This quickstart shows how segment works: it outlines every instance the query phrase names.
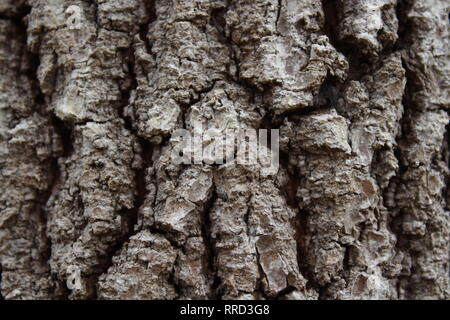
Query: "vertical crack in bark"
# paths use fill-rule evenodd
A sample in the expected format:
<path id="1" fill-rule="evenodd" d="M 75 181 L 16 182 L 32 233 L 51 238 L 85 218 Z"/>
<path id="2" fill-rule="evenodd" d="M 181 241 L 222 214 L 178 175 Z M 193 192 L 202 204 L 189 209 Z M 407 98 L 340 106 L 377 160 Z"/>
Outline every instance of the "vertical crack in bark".
<path id="1" fill-rule="evenodd" d="M 152 53 L 151 46 L 147 37 L 149 32 L 149 27 L 157 18 L 155 10 L 155 1 L 153 0 L 144 0 L 145 8 L 148 21 L 140 25 L 139 30 L 139 36 L 140 40 L 144 42 L 145 47 L 148 54 L 152 55 Z"/>
<path id="2" fill-rule="evenodd" d="M 270 300 L 271 298 L 266 294 L 264 286 L 264 282 L 268 283 L 268 277 L 261 264 L 260 254 L 256 245 L 256 252 L 255 250 L 256 256 L 256 260 L 259 273 L 259 276 L 257 280 L 256 290 L 255 294 L 260 296 L 266 300 Z"/>
<path id="3" fill-rule="evenodd" d="M 440 94 L 433 91 L 444 90 L 435 82 L 440 76 L 440 67 L 431 75 L 441 57 L 435 50 L 431 50 L 429 59 L 422 61 L 415 60 L 415 56 L 423 51 L 428 52 L 428 40 L 434 38 L 441 22 L 437 18 L 441 2 L 420 4 L 416 1 L 399 1 L 397 15 L 400 22 L 398 47 L 404 51 L 403 60 L 407 81 L 403 102 L 405 113 L 397 156 L 400 164 L 400 171 L 390 193 L 395 192 L 396 202 L 394 206 L 397 215 L 392 219 L 391 226 L 397 236 L 397 250 L 404 255 L 402 273 L 399 278 L 398 295 L 400 299 L 415 299 L 427 297 L 440 298 L 447 296 L 448 276 L 448 251 L 443 243 L 430 241 L 430 234 L 434 233 L 436 238 L 448 239 L 448 215 L 445 211 L 445 193 L 448 187 L 448 172 L 446 158 L 442 156 L 443 146 L 446 142 L 444 123 L 448 123 L 448 113 L 444 113 L 439 105 Z M 423 20 L 416 19 L 415 12 L 422 10 L 421 5 L 429 9 L 431 16 Z M 427 126 L 432 121 L 434 129 Z M 429 259 L 433 251 L 433 262 Z M 424 153 L 416 152 L 424 148 Z M 444 184 L 442 188 L 438 187 L 440 183 Z"/>
<path id="4" fill-rule="evenodd" d="M 402 177 L 408 169 L 403 158 L 400 148 L 401 145 L 405 144 L 405 141 L 410 134 L 410 131 L 408 122 L 412 108 L 410 99 L 411 93 L 410 77 L 408 75 L 410 74 L 402 58 L 402 64 L 406 71 L 406 81 L 405 88 L 402 100 L 402 104 L 404 108 L 403 114 L 399 124 L 400 130 L 396 138 L 396 147 L 394 152 L 399 168 L 397 174 L 390 179 L 387 189 L 382 195 L 384 204 L 387 206 L 391 213 L 388 218 L 389 229 L 395 234 L 396 238 L 395 249 L 397 252 L 408 251 L 407 247 L 402 240 L 404 237 L 402 234 L 401 223 L 403 219 L 404 215 L 397 205 L 395 197 L 397 190 L 397 186 L 401 183 Z M 401 283 L 408 280 L 408 276 L 400 275 L 396 288 L 397 290 L 397 297 L 401 298 Z M 399 33 L 404 27 L 403 19 L 399 19 Z M 403 45 L 400 41 L 396 44 L 400 50 Z"/>
<path id="5" fill-rule="evenodd" d="M 122 219 L 122 229 L 125 230 L 122 234 L 121 238 L 117 240 L 115 245 L 110 249 L 102 272 L 97 276 L 96 285 L 98 291 L 98 278 L 109 270 L 113 265 L 113 258 L 119 254 L 125 243 L 127 243 L 132 236 L 137 234 L 142 227 L 138 227 L 139 211 L 144 202 L 147 195 L 146 184 L 146 179 L 147 169 L 151 167 L 153 162 L 152 158 L 153 152 L 153 146 L 147 141 L 137 135 L 131 115 L 125 113 L 131 101 L 131 96 L 138 86 L 136 72 L 135 74 L 136 64 L 135 57 L 136 53 L 132 45 L 127 51 L 126 57 L 128 73 L 127 77 L 129 84 L 126 90 L 121 90 L 121 104 L 119 107 L 119 116 L 124 122 L 125 127 L 133 136 L 137 141 L 137 149 L 133 150 L 136 156 L 140 158 L 140 167 L 134 169 L 135 196 L 133 208 L 124 208 L 118 212 Z M 148 54 L 152 54 L 150 45 L 147 36 L 149 29 L 149 25 L 157 19 L 154 7 L 154 1 L 150 0 L 144 0 L 146 15 L 145 21 L 139 24 L 137 35 L 144 45 Z"/>
<path id="6" fill-rule="evenodd" d="M 277 14 L 275 24 L 275 28 L 278 32 L 278 26 L 280 18 L 281 12 L 283 1 L 284 0 L 278 0 L 277 7 Z"/>
<path id="7" fill-rule="evenodd" d="M 34 202 L 30 217 L 25 217 L 32 224 L 26 232 L 36 232 L 32 239 L 28 239 L 29 235 L 23 233 L 19 235 L 14 235 L 14 228 L 20 230 L 22 222 L 16 221 L 16 225 L 10 228 L 13 237 L 21 236 L 24 242 L 31 241 L 34 247 L 29 250 L 35 252 L 29 257 L 31 266 L 18 266 L 8 277 L 13 279 L 16 275 L 22 278 L 19 282 L 30 282 L 28 283 L 16 283 L 17 293 L 10 292 L 10 284 L 3 283 L 1 289 L 9 291 L 7 294 L 8 298 L 53 298 L 64 297 L 63 292 L 57 292 L 58 283 L 50 276 L 48 261 L 51 255 L 51 242 L 48 237 L 46 204 L 59 177 L 57 162 L 61 154 L 58 130 L 50 114 L 46 108 L 46 104 L 39 86 L 36 74 L 40 58 L 27 50 L 27 32 L 24 20 L 30 13 L 31 7 L 24 5 L 15 7 L 16 13 L 2 18 L 11 22 L 15 27 L 15 34 L 10 35 L 11 39 L 11 50 L 17 50 L 13 43 L 15 41 L 20 41 L 20 51 L 13 54 L 21 58 L 17 78 L 26 77 L 27 81 L 19 83 L 10 83 L 9 99 L 16 99 L 14 89 L 21 86 L 20 98 L 30 95 L 29 104 L 25 105 L 26 110 L 5 110 L 12 113 L 16 120 L 13 126 L 21 122 L 30 127 L 17 131 L 20 125 L 9 129 L 16 131 L 14 139 L 20 139 L 20 135 L 25 134 L 24 142 L 31 138 L 41 145 L 30 145 L 29 149 L 37 148 L 33 157 L 37 159 L 17 159 L 15 166 L 26 166 L 30 173 L 34 170 L 36 175 L 35 179 L 42 179 L 39 187 L 33 186 L 32 177 L 17 177 L 13 179 L 30 179 L 29 186 L 24 185 L 22 192 L 29 193 L 22 199 L 16 199 L 21 205 L 18 215 L 26 215 L 29 200 Z M 10 242 L 13 250 L 15 238 L 1 240 Z M 42 285 L 41 292 L 37 292 L 34 286 Z M 34 126 L 39 126 L 38 130 L 49 130 L 36 133 Z M 50 152 L 48 158 L 42 159 L 46 151 Z M 20 109 L 20 104 L 13 107 Z M 19 155 L 10 154 L 11 158 Z M 17 221 L 24 218 L 17 217 Z M 51 136 L 44 137 L 47 133 Z M 26 154 L 31 150 L 25 150 Z M 5 270 L 0 265 L 0 269 Z"/>
<path id="8" fill-rule="evenodd" d="M 211 236 L 211 227 L 210 214 L 213 207 L 218 197 L 215 190 L 215 186 L 213 186 L 213 190 L 211 192 L 210 198 L 205 205 L 200 217 L 202 232 L 202 237 L 205 248 L 205 264 L 204 269 L 209 273 L 207 277 L 212 279 L 211 290 L 211 299 L 220 299 L 220 294 L 217 289 L 220 287 L 220 279 L 217 274 L 216 259 L 215 246 L 214 241 Z"/>

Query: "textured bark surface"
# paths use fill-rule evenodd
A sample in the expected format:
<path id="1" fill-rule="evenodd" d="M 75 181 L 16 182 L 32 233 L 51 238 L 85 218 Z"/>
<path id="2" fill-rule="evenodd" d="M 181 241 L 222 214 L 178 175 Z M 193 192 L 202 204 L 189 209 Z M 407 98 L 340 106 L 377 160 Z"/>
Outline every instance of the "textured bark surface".
<path id="1" fill-rule="evenodd" d="M 448 0 L 0 0 L 0 292 L 3 299 L 449 299 L 449 132 L 450 82 Z M 229 128 L 280 129 L 280 167 L 276 173 L 266 173 L 261 166 L 230 163 L 223 165 L 175 165 L 170 158 L 176 143 L 169 136 L 177 129 L 198 130 L 194 123 L 222 132 Z M 74 269 L 80 272 L 81 287 L 67 286 Z"/>

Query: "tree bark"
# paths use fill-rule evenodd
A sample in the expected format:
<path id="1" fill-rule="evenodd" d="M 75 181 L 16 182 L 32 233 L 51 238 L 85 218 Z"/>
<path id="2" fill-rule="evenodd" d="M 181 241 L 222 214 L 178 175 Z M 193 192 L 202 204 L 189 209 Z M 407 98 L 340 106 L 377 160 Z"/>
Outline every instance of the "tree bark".
<path id="1" fill-rule="evenodd" d="M 449 126 L 450 84 L 448 0 L 97 0 L 0 0 L 0 290 L 3 299 L 448 299 L 449 268 Z M 260 164 L 174 164 L 170 156 L 176 144 L 170 135 L 177 129 L 197 130 L 196 123 L 221 132 L 225 128 L 280 129 L 280 166 L 276 173 L 263 174 Z"/>

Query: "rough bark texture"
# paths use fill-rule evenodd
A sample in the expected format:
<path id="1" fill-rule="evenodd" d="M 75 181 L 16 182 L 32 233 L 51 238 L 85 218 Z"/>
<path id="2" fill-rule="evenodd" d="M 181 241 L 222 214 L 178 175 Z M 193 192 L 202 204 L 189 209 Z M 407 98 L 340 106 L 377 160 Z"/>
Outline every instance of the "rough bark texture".
<path id="1" fill-rule="evenodd" d="M 449 136 L 450 84 L 448 0 L 201 0 L 0 0 L 0 272 L 1 298 L 8 299 L 447 299 L 449 295 Z M 229 128 L 280 128 L 281 165 L 275 174 L 266 172 L 258 165 L 174 165 L 170 157 L 175 142 L 169 137 L 175 129 L 184 128 L 194 132 L 196 122 L 222 132 Z M 80 270 L 82 287 L 70 291 L 65 283 L 74 269 Z"/>

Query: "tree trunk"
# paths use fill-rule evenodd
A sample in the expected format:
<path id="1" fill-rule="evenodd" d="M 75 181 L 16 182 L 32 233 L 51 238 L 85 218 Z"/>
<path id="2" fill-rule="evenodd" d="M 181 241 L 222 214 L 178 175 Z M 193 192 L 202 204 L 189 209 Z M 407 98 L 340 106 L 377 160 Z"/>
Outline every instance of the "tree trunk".
<path id="1" fill-rule="evenodd" d="M 449 125 L 450 84 L 448 0 L 91 0 L 0 0 L 0 251 L 1 297 L 12 299 L 448 299 L 449 258 Z M 196 133 L 201 127 L 222 132 L 227 128 L 279 129 L 280 164 L 276 172 L 265 173 L 260 163 L 176 164 L 171 157 L 177 143 L 171 136 L 178 128 Z"/>

